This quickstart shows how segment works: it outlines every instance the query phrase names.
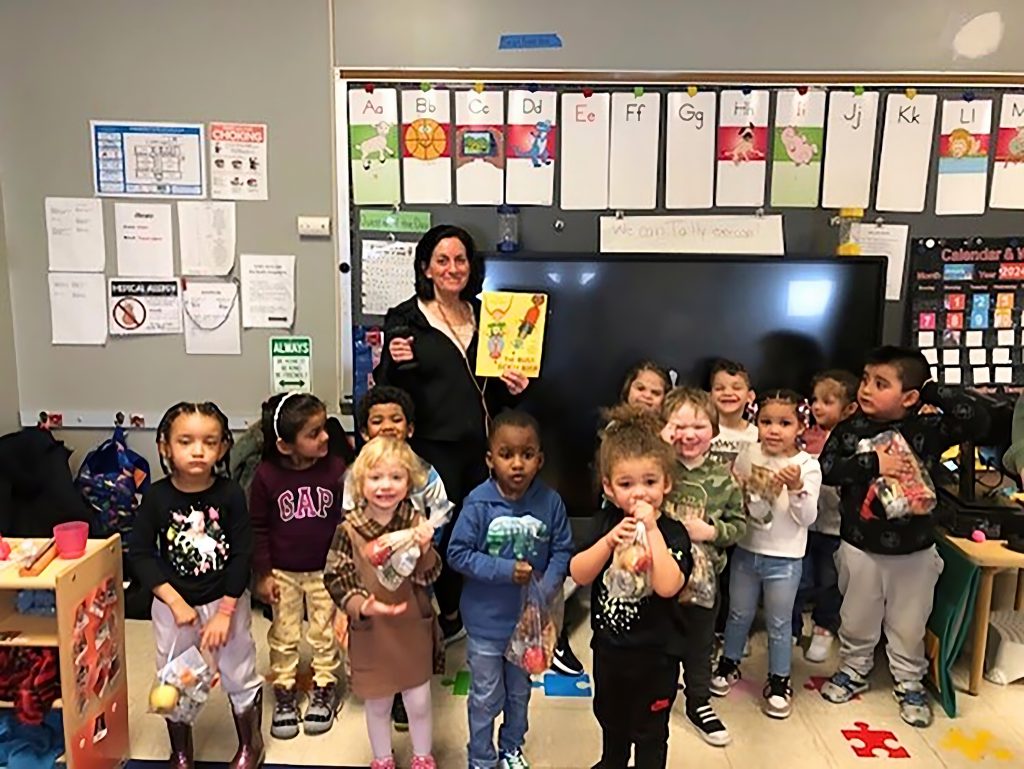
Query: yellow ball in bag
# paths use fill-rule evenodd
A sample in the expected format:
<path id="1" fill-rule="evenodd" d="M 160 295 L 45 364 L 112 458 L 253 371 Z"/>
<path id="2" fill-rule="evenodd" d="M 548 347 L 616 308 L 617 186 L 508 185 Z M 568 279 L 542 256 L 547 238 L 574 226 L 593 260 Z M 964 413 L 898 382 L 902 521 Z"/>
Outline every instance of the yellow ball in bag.
<path id="1" fill-rule="evenodd" d="M 153 688 L 150 695 L 150 706 L 153 711 L 160 713 L 168 713 L 174 710 L 178 702 L 179 694 L 178 689 L 169 684 L 162 684 Z"/>

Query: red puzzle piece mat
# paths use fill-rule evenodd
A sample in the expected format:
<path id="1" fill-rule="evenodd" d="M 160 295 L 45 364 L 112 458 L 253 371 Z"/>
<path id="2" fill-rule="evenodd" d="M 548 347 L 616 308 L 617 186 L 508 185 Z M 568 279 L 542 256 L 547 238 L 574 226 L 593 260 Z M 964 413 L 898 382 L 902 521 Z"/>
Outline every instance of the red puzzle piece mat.
<path id="1" fill-rule="evenodd" d="M 841 731 L 844 738 L 851 743 L 851 748 L 858 757 L 870 758 L 874 757 L 903 758 L 910 758 L 909 752 L 899 744 L 895 734 L 886 730 L 873 730 L 866 722 L 855 722 L 855 729 L 845 729 Z"/>
<path id="2" fill-rule="evenodd" d="M 818 676 L 811 676 L 803 685 L 803 689 L 810 691 L 814 691 L 820 694 L 822 687 L 829 679 L 828 677 Z M 852 698 L 852 700 L 861 700 L 861 695 L 856 693 Z"/>

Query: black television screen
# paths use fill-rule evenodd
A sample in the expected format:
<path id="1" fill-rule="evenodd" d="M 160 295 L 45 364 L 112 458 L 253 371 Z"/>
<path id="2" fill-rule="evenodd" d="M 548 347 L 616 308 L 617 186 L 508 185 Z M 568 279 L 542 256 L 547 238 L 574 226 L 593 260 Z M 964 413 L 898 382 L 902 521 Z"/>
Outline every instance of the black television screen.
<path id="1" fill-rule="evenodd" d="M 571 515 L 591 515 L 598 490 L 593 464 L 600 409 L 616 403 L 626 370 L 636 362 L 649 358 L 676 372 L 679 382 L 705 387 L 710 366 L 718 357 L 740 361 L 750 370 L 755 388 L 789 387 L 807 395 L 811 377 L 825 368 L 840 367 L 859 373 L 866 352 L 880 343 L 886 262 L 883 257 L 803 258 L 651 255 L 565 255 L 517 253 L 488 255 L 485 289 L 546 292 L 550 297 L 541 377 L 531 383 L 522 405 L 541 421 L 546 459 L 544 477 L 562 494 Z"/>

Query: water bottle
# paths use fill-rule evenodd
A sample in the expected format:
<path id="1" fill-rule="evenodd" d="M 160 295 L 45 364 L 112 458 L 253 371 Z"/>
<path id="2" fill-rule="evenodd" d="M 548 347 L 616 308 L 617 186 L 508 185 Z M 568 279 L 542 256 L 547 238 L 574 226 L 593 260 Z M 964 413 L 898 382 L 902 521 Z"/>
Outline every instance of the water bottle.
<path id="1" fill-rule="evenodd" d="M 519 240 L 519 209 L 515 206 L 503 204 L 497 208 L 498 220 L 498 241 L 497 248 L 499 252 L 509 253 L 518 251 L 520 247 Z"/>

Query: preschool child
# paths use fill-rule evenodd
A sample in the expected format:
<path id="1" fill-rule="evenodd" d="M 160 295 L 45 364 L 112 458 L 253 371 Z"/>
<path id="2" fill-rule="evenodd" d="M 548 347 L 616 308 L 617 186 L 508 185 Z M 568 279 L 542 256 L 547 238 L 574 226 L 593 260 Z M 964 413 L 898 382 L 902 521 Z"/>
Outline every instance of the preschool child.
<path id="1" fill-rule="evenodd" d="M 522 751 L 528 726 L 527 714 L 532 686 L 528 672 L 503 657 L 520 616 L 525 585 L 536 577 L 543 597 L 559 600 L 574 545 L 565 506 L 558 493 L 536 477 L 544 462 L 537 421 L 525 412 L 513 410 L 500 413 L 491 426 L 486 460 L 492 476 L 468 495 L 451 537 L 447 552 L 449 565 L 466 577 L 459 607 L 468 633 L 467 661 L 472 681 L 468 699 L 469 738 L 468 757 L 470 769 L 530 769 Z M 497 753 L 493 741 L 494 721 L 502 714 Z"/>
<path id="2" fill-rule="evenodd" d="M 793 636 L 798 645 L 803 634 L 803 612 L 808 603 L 813 603 L 812 615 L 813 627 L 810 643 L 804 654 L 806 660 L 817 663 L 824 662 L 828 657 L 840 623 L 839 612 L 842 599 L 838 586 L 838 577 L 834 557 L 840 542 L 839 491 L 835 486 L 821 485 L 818 502 L 818 515 L 809 528 L 806 552 L 802 566 L 802 574 L 793 614 Z M 844 370 L 829 370 L 817 375 L 812 381 L 813 395 L 810 409 L 816 424 L 804 433 L 804 449 L 817 459 L 828 436 L 838 423 L 850 417 L 857 409 L 857 377 Z"/>
<path id="3" fill-rule="evenodd" d="M 660 413 L 666 394 L 671 387 L 671 380 L 665 369 L 650 360 L 644 360 L 631 367 L 627 373 L 621 390 L 620 397 L 621 402 L 627 405 Z"/>
<path id="4" fill-rule="evenodd" d="M 858 412 L 834 428 L 820 458 L 825 482 L 841 489 L 841 543 L 836 555 L 841 593 L 839 669 L 821 689 L 822 696 L 832 703 L 844 703 L 867 689 L 876 646 L 884 626 L 887 643 L 886 649 L 902 720 L 915 727 L 928 727 L 934 717 L 922 682 L 928 668 L 924 641 L 926 624 L 932 608 L 934 587 L 944 565 L 934 545 L 934 520 L 930 514 L 890 518 L 871 484 L 880 477 L 911 483 L 918 471 L 913 458 L 884 446 L 877 448 L 869 440 L 889 431 L 898 431 L 928 472 L 947 448 L 964 440 L 984 436 L 990 418 L 975 398 L 960 390 L 938 386 L 930 378 L 929 363 L 917 349 L 885 346 L 869 354 L 857 394 Z M 921 405 L 937 407 L 924 414 Z"/>
<path id="5" fill-rule="evenodd" d="M 253 564 L 257 596 L 274 610 L 268 637 L 275 704 L 270 735 L 283 740 L 299 735 L 299 716 L 296 688 L 303 617 L 309 618 L 305 637 L 312 651 L 313 688 L 301 723 L 306 734 L 318 735 L 331 729 L 340 703 L 337 683 L 338 647 L 333 628 L 334 604 L 324 585 L 323 572 L 328 550 L 341 517 L 341 479 L 346 467 L 342 459 L 328 453 L 327 414 L 325 404 L 312 394 L 293 392 L 273 396 L 262 405 L 263 457 L 251 483 L 249 507 L 254 537 Z"/>
<path id="6" fill-rule="evenodd" d="M 597 511 L 592 544 L 570 560 L 570 574 L 579 585 L 594 584 L 591 603 L 594 695 L 594 711 L 602 731 L 602 754 L 598 769 L 626 769 L 633 748 L 636 769 L 662 769 L 666 766 L 669 717 L 677 691 L 678 665 L 665 648 L 672 629 L 672 614 L 677 597 L 691 570 L 690 540 L 683 525 L 661 513 L 675 463 L 672 450 L 660 437 L 661 421 L 655 414 L 624 406 L 612 410 L 601 440 L 598 458 L 603 491 L 611 504 Z M 651 593 L 629 599 L 611 596 L 606 578 L 617 548 L 633 544 L 638 527 L 643 527 L 649 544 Z"/>
<path id="7" fill-rule="evenodd" d="M 134 572 L 145 589 L 153 592 L 152 621 L 156 644 L 156 667 L 161 670 L 170 659 L 197 645 L 212 656 L 231 707 L 239 744 L 229 769 L 256 769 L 263 764 L 262 713 L 262 677 L 256 674 L 256 648 L 251 632 L 249 586 L 252 549 L 252 534 L 244 493 L 238 484 L 227 477 L 228 454 L 233 441 L 226 415 L 214 404 L 181 402 L 168 409 L 157 427 L 157 444 L 162 468 L 169 476 L 151 485 L 138 510 L 128 551 Z M 168 720 L 172 769 L 191 769 L 195 763 L 191 725 Z"/>
<path id="8" fill-rule="evenodd" d="M 665 507 L 667 516 L 683 523 L 693 546 L 694 570 L 687 588 L 683 590 L 674 612 L 675 632 L 669 637 L 668 650 L 683 666 L 687 718 L 709 745 L 725 747 L 732 738 L 710 704 L 710 685 L 718 595 L 718 575 L 725 569 L 727 561 L 726 548 L 738 542 L 747 529 L 741 492 L 727 466 L 709 459 L 711 442 L 718 428 L 718 414 L 708 392 L 680 386 L 669 392 L 663 405 L 667 424 L 661 435 L 675 450 L 676 458 L 672 483 Z"/>
<path id="9" fill-rule="evenodd" d="M 710 389 L 712 401 L 720 417 L 718 432 L 712 441 L 712 453 L 715 459 L 731 466 L 743 448 L 758 441 L 758 427 L 745 419 L 746 412 L 756 400 L 748 370 L 740 363 L 727 360 L 718 360 L 712 367 L 710 378 Z"/>
<path id="10" fill-rule="evenodd" d="M 357 410 L 357 422 L 362 439 L 367 442 L 379 436 L 390 437 L 406 443 L 412 436 L 415 428 L 415 407 L 410 395 L 400 388 L 387 385 L 377 385 L 367 392 L 360 401 Z M 434 512 L 450 506 L 443 480 L 434 467 L 421 459 L 425 473 L 424 485 L 410 491 L 410 500 L 415 511 L 427 518 Z M 392 709 L 392 723 L 397 731 L 404 732 L 408 730 L 408 718 L 401 693 L 395 693 Z M 345 513 L 356 508 L 356 496 L 352 487 L 352 476 L 350 472 L 345 477 L 342 508 Z M 435 534 L 435 546 L 440 542 L 440 528 Z"/>
<path id="11" fill-rule="evenodd" d="M 432 544 L 433 530 L 410 502 L 410 491 L 425 484 L 423 464 L 407 444 L 395 438 L 380 436 L 366 443 L 351 469 L 357 508 L 347 513 L 337 530 L 327 560 L 323 580 L 337 607 L 349 617 L 349 654 L 352 691 L 363 700 L 373 759 L 370 769 L 395 769 L 391 738 L 391 712 L 395 694 L 401 692 L 409 719 L 409 730 L 414 754 L 410 769 L 433 769 L 430 680 L 434 667 L 435 638 L 440 634 L 428 589 L 442 569 L 440 559 Z M 409 578 L 403 579 L 395 591 L 387 588 L 365 551 L 368 544 L 384 534 L 413 529 L 420 553 Z"/>
<path id="12" fill-rule="evenodd" d="M 743 489 L 748 515 L 748 527 L 730 559 L 730 605 L 723 652 L 711 682 L 711 692 L 724 697 L 740 676 L 739 664 L 763 590 L 769 654 L 768 679 L 763 692 L 762 710 L 768 717 L 783 719 L 791 715 L 792 691 L 790 680 L 792 645 L 791 637 L 793 604 L 799 587 L 808 527 L 815 519 L 822 474 L 817 460 L 799 448 L 798 439 L 805 429 L 800 409 L 804 399 L 790 390 L 771 391 L 761 398 L 757 415 L 759 442 L 744 449 L 736 459 L 733 470 Z"/>

